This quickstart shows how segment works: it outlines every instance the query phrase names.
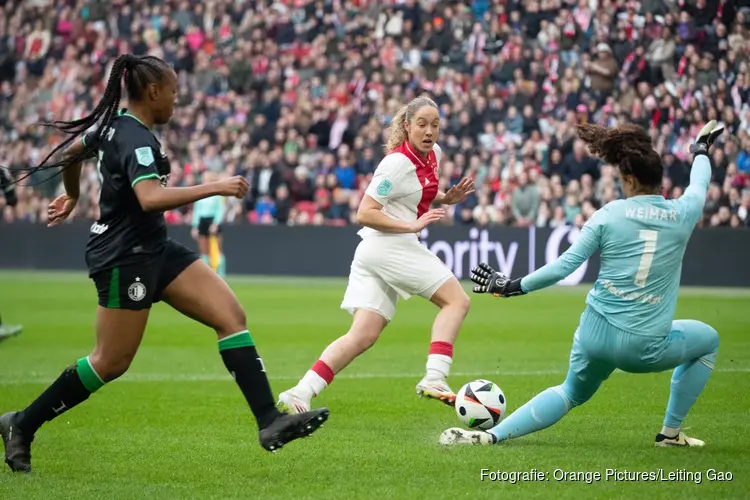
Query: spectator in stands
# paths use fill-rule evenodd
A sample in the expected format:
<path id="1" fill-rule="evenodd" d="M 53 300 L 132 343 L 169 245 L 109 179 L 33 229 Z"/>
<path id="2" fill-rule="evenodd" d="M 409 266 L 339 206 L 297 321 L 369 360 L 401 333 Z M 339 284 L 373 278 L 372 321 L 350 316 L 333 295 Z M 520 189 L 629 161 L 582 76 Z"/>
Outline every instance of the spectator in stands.
<path id="1" fill-rule="evenodd" d="M 597 54 L 597 58 L 593 61 L 584 61 L 583 66 L 591 80 L 591 88 L 600 104 L 604 103 L 606 99 L 613 91 L 618 71 L 618 65 L 613 55 L 611 47 L 605 43 L 601 43 L 596 46 Z"/>
<path id="2" fill-rule="evenodd" d="M 512 209 L 515 225 L 525 227 L 533 225 L 536 221 L 539 207 L 540 198 L 537 186 L 529 183 L 529 177 L 526 171 L 522 171 L 518 177 L 518 185 L 513 192 Z"/>
<path id="3" fill-rule="evenodd" d="M 27 127 L 53 114 L 67 120 L 85 114 L 100 95 L 113 59 L 122 51 L 163 56 L 178 72 L 182 89 L 172 125 L 158 132 L 174 163 L 170 184 L 200 183 L 204 171 L 240 173 L 252 183 L 248 198 L 228 211 L 235 223 L 316 224 L 352 223 L 351 214 L 383 153 L 383 126 L 389 124 L 398 103 L 422 92 L 432 92 L 443 119 L 441 186 L 448 187 L 466 174 L 486 188 L 446 220 L 459 224 L 533 224 L 544 228 L 588 219 L 591 211 L 621 196 L 617 172 L 591 158 L 573 134 L 575 122 L 590 121 L 611 127 L 629 120 L 649 130 L 665 162 L 664 196 L 679 197 L 688 181 L 690 160 L 685 147 L 697 125 L 715 117 L 727 126 L 726 143 L 714 160 L 714 189 L 703 224 L 733 227 L 749 225 L 745 191 L 750 184 L 750 0 L 619 1 L 523 0 L 508 2 L 472 2 L 469 9 L 447 0 L 429 2 L 384 0 L 379 2 L 299 0 L 275 3 L 183 0 L 113 0 L 109 6 L 88 0 L 0 2 L 0 162 L 4 166 L 32 164 L 49 151 L 50 129 Z M 3 220 L 44 221 L 46 201 L 60 188 L 57 180 L 18 189 L 18 203 L 12 211 L 3 206 Z M 77 218 L 96 218 L 99 180 L 94 166 L 87 166 Z M 182 211 L 166 214 L 169 223 L 187 224 L 191 214 Z"/>

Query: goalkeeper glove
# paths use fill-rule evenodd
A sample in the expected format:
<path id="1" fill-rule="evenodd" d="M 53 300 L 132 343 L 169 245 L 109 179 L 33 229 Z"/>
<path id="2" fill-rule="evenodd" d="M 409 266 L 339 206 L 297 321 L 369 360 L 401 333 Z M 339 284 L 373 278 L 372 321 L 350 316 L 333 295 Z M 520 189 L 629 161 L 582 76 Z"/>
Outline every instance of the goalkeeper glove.
<path id="1" fill-rule="evenodd" d="M 717 124 L 716 120 L 711 120 L 703 126 L 696 136 L 694 142 L 689 147 L 689 152 L 695 155 L 703 154 L 708 156 L 708 150 L 715 141 L 724 131 L 724 126 Z"/>
<path id="2" fill-rule="evenodd" d="M 512 280 L 495 270 L 487 264 L 481 263 L 471 271 L 471 280 L 478 285 L 473 287 L 473 293 L 488 293 L 497 297 L 501 296 L 506 298 L 526 294 L 521 287 L 521 278 Z"/>

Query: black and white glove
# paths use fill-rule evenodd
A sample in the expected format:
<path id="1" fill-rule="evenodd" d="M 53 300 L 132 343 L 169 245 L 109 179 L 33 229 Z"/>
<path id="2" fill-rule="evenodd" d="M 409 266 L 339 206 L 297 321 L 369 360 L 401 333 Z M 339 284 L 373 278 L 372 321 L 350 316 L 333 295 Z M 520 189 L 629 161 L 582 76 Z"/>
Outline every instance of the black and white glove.
<path id="1" fill-rule="evenodd" d="M 695 138 L 693 143 L 689 147 L 689 152 L 695 155 L 703 154 L 708 156 L 708 150 L 715 141 L 724 131 L 724 126 L 717 124 L 716 120 L 712 120 L 707 123 L 704 126 L 698 133 Z"/>
<path id="2" fill-rule="evenodd" d="M 497 297 L 501 296 L 506 298 L 525 294 L 521 286 L 521 278 L 512 280 L 495 270 L 487 264 L 482 263 L 471 270 L 471 280 L 478 285 L 473 287 L 473 293 L 488 293 Z"/>

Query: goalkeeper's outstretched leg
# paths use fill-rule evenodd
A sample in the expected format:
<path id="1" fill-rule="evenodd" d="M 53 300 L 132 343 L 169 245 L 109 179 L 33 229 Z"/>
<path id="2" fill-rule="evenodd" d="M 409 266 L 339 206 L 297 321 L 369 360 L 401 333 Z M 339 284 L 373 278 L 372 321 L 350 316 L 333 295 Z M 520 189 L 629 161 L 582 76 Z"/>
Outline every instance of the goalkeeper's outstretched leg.
<path id="1" fill-rule="evenodd" d="M 609 360 L 593 357 L 587 352 L 586 339 L 582 339 L 581 332 L 587 330 L 587 325 L 584 322 L 575 334 L 570 356 L 570 362 L 568 374 L 562 385 L 551 387 L 540 393 L 487 432 L 481 431 L 472 431 L 456 428 L 446 430 L 440 437 L 440 443 L 446 445 L 464 444 L 487 445 L 499 443 L 506 440 L 518 438 L 544 429 L 551 426 L 560 420 L 572 409 L 585 403 L 594 395 L 601 385 L 611 374 L 615 368 L 614 364 Z M 588 325 L 595 327 L 600 325 Z"/>
<path id="2" fill-rule="evenodd" d="M 576 333 L 571 354 L 568 376 L 562 385 L 545 390 L 489 431 L 471 431 L 455 428 L 446 430 L 440 437 L 440 443 L 448 445 L 461 444 L 488 445 L 523 436 L 547 428 L 561 419 L 573 408 L 589 400 L 615 368 L 632 373 L 645 373 L 660 372 L 675 368 L 671 382 L 670 397 L 662 429 L 656 436 L 655 447 L 704 447 L 704 441 L 686 435 L 680 428 L 689 411 L 706 385 L 717 357 L 719 340 L 717 332 L 710 326 L 695 320 L 675 320 L 669 335 L 662 337 L 650 337 L 630 334 L 607 325 L 605 318 L 587 310 L 580 328 Z"/>

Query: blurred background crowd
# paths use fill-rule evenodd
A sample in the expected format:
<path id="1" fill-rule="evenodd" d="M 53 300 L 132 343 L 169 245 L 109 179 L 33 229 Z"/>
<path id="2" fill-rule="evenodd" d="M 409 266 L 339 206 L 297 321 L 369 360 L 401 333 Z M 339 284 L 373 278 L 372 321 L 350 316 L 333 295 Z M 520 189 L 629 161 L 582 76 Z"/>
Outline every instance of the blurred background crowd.
<path id="1" fill-rule="evenodd" d="M 112 61 L 119 53 L 152 54 L 172 63 L 180 78 L 179 103 L 172 122 L 157 133 L 172 161 L 172 186 L 199 184 L 205 171 L 246 175 L 252 186 L 246 200 L 228 200 L 227 223 L 351 225 L 365 187 L 384 152 L 387 125 L 399 107 L 422 92 L 432 96 L 441 109 L 441 185 L 444 190 L 467 174 L 476 179 L 477 195 L 451 210 L 445 224 L 502 225 L 549 227 L 583 223 L 603 204 L 622 196 L 616 170 L 594 159 L 575 135 L 575 123 L 592 122 L 611 127 L 628 120 L 648 129 L 664 161 L 663 196 L 679 198 L 690 178 L 688 142 L 706 120 L 717 119 L 729 130 L 713 154 L 713 179 L 705 208 L 704 226 L 750 227 L 750 0 L 477 0 L 473 1 L 401 0 L 0 0 L 0 165 L 15 167 L 36 165 L 61 138 L 48 129 L 28 127 L 41 120 L 68 120 L 88 114 L 101 96 Z M 5 223 L 20 220 L 45 222 L 47 201 L 61 191 L 59 178 L 46 182 L 37 175 L 34 187 L 18 187 L 16 207 L 0 205 Z M 83 194 L 75 217 L 97 218 L 98 176 L 93 162 L 85 166 Z M 167 213 L 170 224 L 190 223 L 191 208 Z"/>

